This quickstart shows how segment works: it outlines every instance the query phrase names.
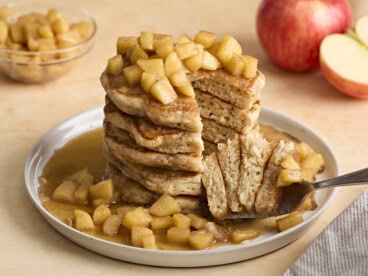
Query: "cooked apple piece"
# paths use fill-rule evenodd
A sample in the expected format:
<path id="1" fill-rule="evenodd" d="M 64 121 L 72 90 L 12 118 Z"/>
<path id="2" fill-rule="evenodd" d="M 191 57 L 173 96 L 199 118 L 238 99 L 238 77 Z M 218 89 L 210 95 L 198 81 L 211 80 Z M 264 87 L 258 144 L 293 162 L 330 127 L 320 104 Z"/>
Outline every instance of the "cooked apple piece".
<path id="1" fill-rule="evenodd" d="M 50 8 L 52 9 L 49 9 L 46 16 L 49 22 L 51 22 L 51 23 L 61 16 L 61 13 L 59 12 L 60 11 L 54 8 Z"/>
<path id="2" fill-rule="evenodd" d="M 209 52 L 205 50 L 204 49 L 203 55 L 203 59 L 201 68 L 205 70 L 215 70 L 222 67 L 222 65 L 220 61 L 213 55 Z"/>
<path id="3" fill-rule="evenodd" d="M 142 87 L 144 91 L 149 92 L 154 83 L 156 83 L 159 79 L 159 78 L 156 74 L 145 72 L 143 72 L 141 78 L 141 87 Z"/>
<path id="4" fill-rule="evenodd" d="M 78 186 L 77 185 L 74 181 L 69 180 L 65 180 L 67 181 L 62 182 L 55 190 L 53 193 L 52 198 L 54 200 L 66 202 L 71 203 L 75 203 L 74 194 L 74 193 Z"/>
<path id="5" fill-rule="evenodd" d="M 214 41 L 212 45 L 210 45 L 212 46 L 208 48 L 207 51 L 213 55 L 216 56 L 216 54 L 220 44 L 220 41 Z"/>
<path id="6" fill-rule="evenodd" d="M 139 40 L 141 46 L 143 50 L 153 50 L 153 34 L 152 32 L 144 31 L 142 31 Z"/>
<path id="7" fill-rule="evenodd" d="M 77 209 L 74 210 L 75 220 L 75 227 L 77 230 L 84 231 L 90 231 L 94 229 L 94 224 L 92 219 L 90 215 L 85 211 Z"/>
<path id="8" fill-rule="evenodd" d="M 61 34 L 67 32 L 69 29 L 69 25 L 65 19 L 64 17 L 60 16 L 51 23 L 51 27 L 53 31 L 56 35 L 59 34 Z"/>
<path id="9" fill-rule="evenodd" d="M 158 56 L 164 59 L 172 52 L 174 51 L 174 45 L 173 41 L 172 36 L 165 35 L 165 36 L 159 38 L 155 38 L 154 36 L 154 49 Z"/>
<path id="10" fill-rule="evenodd" d="M 316 174 L 320 171 L 324 164 L 324 160 L 322 155 L 317 153 L 314 153 L 305 158 L 301 164 L 302 169 L 306 169 L 310 170 Z"/>
<path id="11" fill-rule="evenodd" d="M 295 160 L 290 154 L 288 154 L 281 163 L 282 168 L 286 169 L 295 170 L 300 170 L 300 166 L 299 165 Z"/>
<path id="12" fill-rule="evenodd" d="M 107 179 L 89 187 L 90 198 L 93 200 L 94 199 L 105 199 L 109 201 L 111 201 L 113 197 L 114 190 L 113 183 L 111 179 Z"/>
<path id="13" fill-rule="evenodd" d="M 27 46 L 30 51 L 38 51 L 39 47 L 39 44 L 37 40 L 32 37 L 31 37 L 27 39 Z"/>
<path id="14" fill-rule="evenodd" d="M 177 87 L 177 90 L 182 94 L 186 96 L 194 98 L 195 96 L 194 89 L 191 84 L 192 83 L 187 83 L 189 84 L 186 84 L 182 86 Z"/>
<path id="15" fill-rule="evenodd" d="M 41 52 L 43 52 L 57 50 L 57 45 L 53 42 L 45 40 L 39 39 L 39 47 L 38 51 Z M 42 60 L 45 61 L 55 60 L 57 57 L 58 56 L 54 54 L 48 55 L 44 54 L 42 57 Z M 64 55 L 66 54 L 65 52 Z M 61 54 L 60 56 L 62 56 Z"/>
<path id="16" fill-rule="evenodd" d="M 187 68 L 192 72 L 196 72 L 197 71 L 201 68 L 203 61 L 203 45 L 199 44 L 196 44 L 198 51 L 198 53 L 184 60 L 184 63 Z"/>
<path id="17" fill-rule="evenodd" d="M 152 220 L 152 218 L 147 209 L 146 209 L 142 207 L 138 207 L 133 210 L 134 211 L 127 212 L 125 216 L 123 218 L 122 223 L 126 228 L 130 229 L 134 226 L 138 226 L 147 227 L 149 226 Z"/>
<path id="18" fill-rule="evenodd" d="M 243 77 L 250 79 L 255 78 L 257 75 L 257 73 L 258 59 L 255 58 L 251 56 L 246 55 L 242 55 L 242 58 L 244 62 L 245 66 L 244 65 Z"/>
<path id="19" fill-rule="evenodd" d="M 153 249 L 153 250 L 157 249 L 156 245 L 155 236 L 154 234 L 147 234 L 142 236 L 142 247 L 146 249 Z"/>
<path id="20" fill-rule="evenodd" d="M 165 74 L 168 78 L 169 77 L 173 74 L 184 68 L 182 62 L 178 57 L 176 53 L 177 52 L 172 52 L 166 57 L 164 65 Z"/>
<path id="21" fill-rule="evenodd" d="M 188 240 L 191 232 L 189 228 L 182 228 L 176 227 L 172 227 L 167 230 L 166 239 L 170 242 L 182 243 L 186 243 Z"/>
<path id="22" fill-rule="evenodd" d="M 180 212 L 181 208 L 174 198 L 167 194 L 163 194 L 159 199 L 152 204 L 152 206 L 148 209 L 151 215 L 161 217 L 169 216 Z"/>
<path id="23" fill-rule="evenodd" d="M 26 42 L 26 39 L 23 33 L 22 27 L 20 24 L 14 23 L 9 26 L 10 36 L 11 39 L 13 43 L 18 43 L 22 44 Z"/>
<path id="24" fill-rule="evenodd" d="M 22 24 L 22 28 L 23 32 L 24 35 L 26 40 L 30 39 L 31 38 L 35 39 L 39 38 L 38 31 L 38 26 L 40 26 L 36 23 L 30 22 L 25 23 L 27 24 Z"/>
<path id="25" fill-rule="evenodd" d="M 321 154 L 313 153 L 308 156 L 302 161 L 301 165 L 302 171 L 302 178 L 308 181 L 313 181 L 315 177 L 316 174 L 323 168 L 324 162 L 323 156 Z"/>
<path id="26" fill-rule="evenodd" d="M 210 247 L 214 242 L 214 237 L 213 233 L 203 230 L 195 230 L 197 231 L 192 231 L 189 236 L 188 241 L 191 247 L 197 250 L 202 250 Z"/>
<path id="27" fill-rule="evenodd" d="M 192 42 L 192 39 L 186 34 L 182 34 L 178 39 L 176 43 L 176 44 L 180 44 L 185 43 Z"/>
<path id="28" fill-rule="evenodd" d="M 0 45 L 3 44 L 5 44 L 6 40 L 7 40 L 8 36 L 9 29 L 7 24 L 6 24 L 4 20 L 0 20 Z"/>
<path id="29" fill-rule="evenodd" d="M 235 76 L 239 76 L 243 73 L 245 64 L 241 56 L 235 53 L 234 52 L 231 58 L 230 58 L 228 62 L 224 64 L 225 69 L 232 75 Z"/>
<path id="30" fill-rule="evenodd" d="M 185 85 L 189 83 L 190 85 L 190 82 L 188 78 L 184 69 L 182 69 L 178 71 L 177 72 L 172 74 L 169 78 L 171 84 L 175 87 L 179 87 Z"/>
<path id="31" fill-rule="evenodd" d="M 94 178 L 87 168 L 85 168 L 72 175 L 67 178 L 69 180 L 71 180 L 77 183 L 77 185 L 88 184 L 92 185 L 93 183 L 94 185 Z"/>
<path id="32" fill-rule="evenodd" d="M 141 82 L 142 71 L 138 65 L 134 64 L 135 65 L 128 66 L 124 68 L 123 67 L 123 72 L 125 79 L 130 86 L 133 86 Z"/>
<path id="33" fill-rule="evenodd" d="M 126 37 L 119 37 L 117 41 L 117 53 L 122 55 L 126 54 L 128 50 L 134 47 L 134 46 L 138 44 L 138 38 L 134 36 L 130 36 Z"/>
<path id="34" fill-rule="evenodd" d="M 357 35 L 360 40 L 367 46 L 368 46 L 368 17 L 367 15 L 358 19 L 358 20 L 356 23 L 354 28 Z"/>
<path id="35" fill-rule="evenodd" d="M 164 77 L 165 75 L 163 59 L 159 58 L 154 58 L 156 59 L 141 59 L 137 60 L 137 64 L 141 69 L 144 72 L 146 72 L 154 74 L 160 77 Z"/>
<path id="36" fill-rule="evenodd" d="M 77 23 L 74 23 L 70 25 L 70 30 L 77 30 L 82 38 L 85 39 L 91 34 L 92 30 L 92 25 L 90 22 L 84 21 L 83 20 Z"/>
<path id="37" fill-rule="evenodd" d="M 139 206 L 122 206 L 118 207 L 116 212 L 117 212 L 118 215 L 122 218 L 124 218 L 127 213 L 136 209 Z"/>
<path id="38" fill-rule="evenodd" d="M 234 53 L 240 55 L 242 54 L 242 50 L 241 46 L 237 40 L 233 37 L 228 35 L 225 35 L 221 40 L 218 46 L 217 53 L 216 51 L 216 56 L 222 63 L 223 64 L 227 64 L 228 62 L 231 58 Z"/>
<path id="39" fill-rule="evenodd" d="M 198 215 L 194 214 L 187 214 L 187 217 L 189 217 L 191 221 L 191 226 L 197 230 L 204 229 L 205 226 L 208 221 L 204 218 Z"/>
<path id="40" fill-rule="evenodd" d="M 155 231 L 158 230 L 167 229 L 173 226 L 173 219 L 171 216 L 159 217 L 153 216 L 152 218 L 151 225 L 151 229 Z"/>
<path id="41" fill-rule="evenodd" d="M 245 240 L 248 240 L 256 238 L 259 236 L 260 236 L 260 232 L 258 229 L 250 228 L 249 229 L 239 230 L 235 230 L 230 233 L 230 240 L 234 243 L 239 243 Z"/>
<path id="42" fill-rule="evenodd" d="M 53 38 L 54 36 L 53 32 L 52 31 L 51 26 L 46 24 L 45 24 L 38 26 L 38 33 L 41 38 Z"/>
<path id="43" fill-rule="evenodd" d="M 89 182 L 85 182 L 79 185 L 78 186 L 74 193 L 74 198 L 76 203 L 81 204 L 88 204 L 89 198 L 89 187 L 94 184 Z"/>
<path id="44" fill-rule="evenodd" d="M 287 186 L 293 183 L 299 183 L 303 180 L 302 175 L 302 171 L 300 170 L 285 169 L 281 169 L 279 173 L 278 178 L 276 184 L 277 187 L 280 187 Z"/>
<path id="45" fill-rule="evenodd" d="M 115 236 L 118 232 L 122 220 L 120 216 L 116 215 L 111 215 L 104 221 L 103 226 L 103 228 L 102 229 L 104 234 L 111 236 Z"/>
<path id="46" fill-rule="evenodd" d="M 199 31 L 195 36 L 194 41 L 196 43 L 198 43 L 204 46 L 204 49 L 211 47 L 214 42 L 216 38 L 216 34 L 214 33 L 202 30 L 203 31 Z"/>
<path id="47" fill-rule="evenodd" d="M 184 228 L 190 228 L 191 224 L 191 219 L 185 215 L 181 213 L 177 213 L 172 216 L 173 220 L 173 224 L 175 227 Z"/>
<path id="48" fill-rule="evenodd" d="M 308 156 L 313 153 L 314 153 L 314 150 L 307 144 L 304 142 L 300 142 L 302 143 L 297 144 L 296 148 L 298 156 L 298 160 L 299 162 L 303 160 Z"/>
<path id="49" fill-rule="evenodd" d="M 11 8 L 5 5 L 0 7 L 0 19 L 4 19 L 9 16 L 15 13 L 14 9 Z"/>
<path id="50" fill-rule="evenodd" d="M 199 50 L 195 43 L 191 41 L 191 42 L 176 44 L 174 48 L 175 52 L 176 52 L 179 59 L 182 60 L 186 59 L 199 53 Z"/>
<path id="51" fill-rule="evenodd" d="M 115 74 L 119 72 L 123 69 L 124 65 L 123 59 L 121 55 L 119 54 L 116 55 L 108 60 L 107 71 L 111 74 Z"/>
<path id="52" fill-rule="evenodd" d="M 150 90 L 150 94 L 157 100 L 165 105 L 170 103 L 176 100 L 177 99 L 177 95 L 169 80 L 165 77 L 163 77 L 155 83 L 152 86 Z"/>
<path id="53" fill-rule="evenodd" d="M 99 205 L 94 211 L 92 216 L 94 224 L 99 225 L 105 222 L 106 219 L 111 215 L 111 211 L 107 204 L 103 204 L 101 205 Z"/>
<path id="54" fill-rule="evenodd" d="M 149 57 L 147 53 L 146 53 L 138 44 L 133 47 L 130 57 L 131 64 L 135 64 L 139 59 L 148 59 Z"/>
<path id="55" fill-rule="evenodd" d="M 303 217 L 300 212 L 296 211 L 286 216 L 276 220 L 277 229 L 281 232 L 286 230 L 302 222 L 303 222 Z"/>
<path id="56" fill-rule="evenodd" d="M 153 234 L 152 230 L 146 227 L 140 226 L 133 226 L 131 230 L 131 242 L 133 246 L 139 247 L 143 247 L 143 237 L 149 235 L 153 235 Z"/>

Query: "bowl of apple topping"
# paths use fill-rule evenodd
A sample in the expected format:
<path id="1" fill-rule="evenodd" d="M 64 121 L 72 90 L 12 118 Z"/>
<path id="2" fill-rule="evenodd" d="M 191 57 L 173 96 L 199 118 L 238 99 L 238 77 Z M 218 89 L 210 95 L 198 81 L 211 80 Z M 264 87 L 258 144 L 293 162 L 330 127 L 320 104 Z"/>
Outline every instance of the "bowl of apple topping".
<path id="1" fill-rule="evenodd" d="M 51 6 L 46 3 L 22 3 L 12 2 L 0 7 L 0 72 L 17 81 L 28 83 L 40 83 L 54 80 L 65 74 L 74 68 L 80 58 L 86 54 L 92 48 L 96 31 L 96 22 L 90 13 L 84 10 L 73 7 L 69 7 L 59 4 Z"/>

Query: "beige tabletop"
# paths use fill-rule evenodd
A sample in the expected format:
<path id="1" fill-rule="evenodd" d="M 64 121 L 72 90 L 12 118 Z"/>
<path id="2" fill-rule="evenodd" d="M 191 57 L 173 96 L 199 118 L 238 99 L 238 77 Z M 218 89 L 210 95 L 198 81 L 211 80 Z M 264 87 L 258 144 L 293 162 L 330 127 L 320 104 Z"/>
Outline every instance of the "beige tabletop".
<path id="1" fill-rule="evenodd" d="M 16 83 L 0 75 L 0 177 L 1 181 L 0 204 L 0 275 L 7 275 L 176 275 L 195 275 L 208 272 L 212 275 L 280 275 L 301 255 L 308 244 L 341 212 L 361 193 L 365 186 L 340 188 L 331 206 L 302 238 L 281 249 L 261 257 L 238 263 L 215 267 L 188 269 L 173 269 L 142 266 L 115 260 L 93 253 L 71 242 L 52 228 L 32 204 L 27 195 L 24 182 L 24 164 L 32 146 L 42 135 L 55 125 L 76 114 L 104 104 L 104 92 L 99 82 L 99 76 L 106 64 L 106 60 L 114 54 L 116 38 L 121 35 L 138 35 L 143 30 L 172 34 L 176 36 L 182 33 L 193 35 L 200 29 L 211 30 L 219 35 L 232 34 L 240 41 L 246 52 L 259 58 L 259 67 L 268 79 L 262 94 L 262 105 L 283 113 L 301 122 L 316 132 L 329 144 L 337 158 L 341 174 L 368 166 L 368 101 L 346 97 L 329 85 L 320 71 L 302 74 L 286 72 L 273 65 L 260 47 L 255 30 L 255 16 L 260 1 L 251 0 L 201 1 L 178 0 L 122 1 L 84 1 L 63 0 L 64 3 L 85 8 L 95 16 L 98 26 L 97 39 L 93 49 L 72 72 L 56 81 L 41 85 L 27 85 Z M 351 0 L 354 19 L 368 13 L 368 2 L 364 0 Z"/>

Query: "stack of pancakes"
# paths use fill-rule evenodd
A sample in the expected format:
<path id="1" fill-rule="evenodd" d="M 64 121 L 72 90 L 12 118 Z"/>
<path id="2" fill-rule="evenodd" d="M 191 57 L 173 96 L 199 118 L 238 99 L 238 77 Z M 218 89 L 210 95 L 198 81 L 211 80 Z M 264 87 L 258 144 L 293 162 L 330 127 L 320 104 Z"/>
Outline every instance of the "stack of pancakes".
<path id="1" fill-rule="evenodd" d="M 107 171 L 119 187 L 121 199 L 128 203 L 145 204 L 150 204 L 162 194 L 167 193 L 175 197 L 185 210 L 199 210 L 202 195 L 201 180 L 203 169 L 202 153 L 207 155 L 216 150 L 218 144 L 250 131 L 256 130 L 260 108 L 259 99 L 260 91 L 264 84 L 264 76 L 260 73 L 252 80 L 232 76 L 222 68 L 215 71 L 206 71 L 202 70 L 187 74 L 196 92 L 196 98 L 181 96 L 174 102 L 168 105 L 164 105 L 158 102 L 139 87 L 130 87 L 124 83 L 124 78 L 120 75 L 102 74 L 101 81 L 106 93 L 106 104 L 104 108 L 105 117 L 104 122 L 104 141 L 105 155 L 108 161 Z"/>
<path id="2" fill-rule="evenodd" d="M 129 203 L 144 204 L 151 204 L 161 195 L 165 193 L 175 197 L 183 209 L 194 211 L 199 209 L 199 198 L 202 192 L 201 185 L 201 174 L 203 170 L 202 157 L 202 152 L 204 148 L 201 134 L 203 126 L 201 120 L 197 103 L 194 98 L 186 97 L 179 97 L 173 104 L 165 105 L 158 102 L 138 86 L 133 88 L 126 85 L 122 75 L 113 76 L 105 72 L 100 79 L 106 91 L 106 104 L 104 108 L 105 117 L 104 122 L 104 145 L 105 155 L 108 161 L 107 172 L 113 179 L 118 188 L 122 200 Z"/>

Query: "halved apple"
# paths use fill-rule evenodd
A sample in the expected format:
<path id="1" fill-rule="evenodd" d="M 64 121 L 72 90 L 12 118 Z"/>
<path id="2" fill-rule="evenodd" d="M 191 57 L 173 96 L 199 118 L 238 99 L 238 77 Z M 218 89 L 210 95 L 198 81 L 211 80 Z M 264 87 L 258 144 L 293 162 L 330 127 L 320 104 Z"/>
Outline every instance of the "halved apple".
<path id="1" fill-rule="evenodd" d="M 320 65 L 325 77 L 335 88 L 344 93 L 353 97 L 362 98 L 368 98 L 368 48 L 363 45 L 349 36 L 342 34 L 333 34 L 326 37 L 323 41 L 320 48 Z"/>

